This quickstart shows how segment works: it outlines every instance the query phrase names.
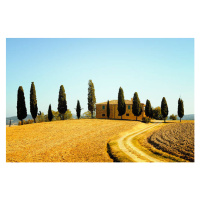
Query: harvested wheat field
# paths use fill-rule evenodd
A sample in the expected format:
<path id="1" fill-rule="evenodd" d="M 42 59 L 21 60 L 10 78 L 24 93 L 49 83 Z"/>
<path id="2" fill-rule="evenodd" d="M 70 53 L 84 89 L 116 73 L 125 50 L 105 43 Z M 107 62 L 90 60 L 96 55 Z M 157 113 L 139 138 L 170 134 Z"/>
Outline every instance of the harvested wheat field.
<path id="1" fill-rule="evenodd" d="M 160 129 L 156 131 L 148 138 L 148 142 L 156 148 L 163 151 L 176 156 L 180 158 L 182 158 L 188 161 L 194 161 L 194 120 L 193 122 L 177 123 L 170 123 L 164 126 Z"/>
<path id="2" fill-rule="evenodd" d="M 10 127 L 6 127 L 6 158 L 7 162 L 111 162 L 113 161 L 109 156 L 107 152 L 107 143 L 110 138 L 116 136 L 121 133 L 132 129 L 141 122 L 118 120 L 111 120 L 89 119 L 81 119 L 79 120 L 70 120 L 49 122 L 32 124 L 20 126 Z"/>

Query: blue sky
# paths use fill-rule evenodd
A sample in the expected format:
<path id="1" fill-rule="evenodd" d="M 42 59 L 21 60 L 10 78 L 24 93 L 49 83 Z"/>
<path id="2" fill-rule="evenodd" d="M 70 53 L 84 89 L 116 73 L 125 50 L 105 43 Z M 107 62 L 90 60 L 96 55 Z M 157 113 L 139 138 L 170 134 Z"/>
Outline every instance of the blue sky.
<path id="1" fill-rule="evenodd" d="M 13 39 L 6 39 L 6 117 L 17 116 L 17 92 L 19 85 L 24 88 L 27 111 L 28 115 L 30 111 L 29 101 L 31 82 L 35 83 L 39 111 L 47 113 L 49 104 L 51 104 L 53 110 L 57 110 L 58 100 L 58 96 L 60 85 L 64 85 L 67 101 L 68 108 L 75 114 L 75 107 L 79 99 L 84 112 L 87 111 L 88 80 L 92 79 L 95 89 L 97 103 L 117 99 L 120 85 L 124 91 L 125 99 L 132 99 L 134 92 L 138 92 L 141 103 L 145 103 L 147 98 L 150 100 L 153 107 L 160 106 L 162 97 L 166 98 L 169 110 L 169 114 L 177 114 L 177 110 L 178 98 L 180 97 L 184 100 L 185 114 L 194 114 L 194 39 L 109 39 Z"/>

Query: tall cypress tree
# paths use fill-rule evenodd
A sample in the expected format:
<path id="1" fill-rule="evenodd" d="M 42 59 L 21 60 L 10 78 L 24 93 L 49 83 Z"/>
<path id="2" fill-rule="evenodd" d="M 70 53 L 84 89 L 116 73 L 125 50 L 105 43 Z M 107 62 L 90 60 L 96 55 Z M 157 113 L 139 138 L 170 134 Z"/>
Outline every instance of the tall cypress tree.
<path id="1" fill-rule="evenodd" d="M 52 121 L 53 117 L 53 114 L 51 108 L 51 103 L 49 106 L 48 113 L 48 117 L 49 121 Z"/>
<path id="2" fill-rule="evenodd" d="M 126 112 L 126 105 L 124 100 L 124 107 L 123 105 L 124 113 L 125 115 Z"/>
<path id="3" fill-rule="evenodd" d="M 81 108 L 79 100 L 77 102 L 76 111 L 78 120 L 79 119 L 81 114 Z"/>
<path id="4" fill-rule="evenodd" d="M 109 101 L 109 99 L 107 102 L 107 116 L 109 119 L 110 115 L 110 111 Z"/>
<path id="5" fill-rule="evenodd" d="M 181 119 L 184 115 L 184 109 L 183 100 L 179 98 L 178 103 L 178 116 L 180 117 L 180 121 L 181 123 Z"/>
<path id="6" fill-rule="evenodd" d="M 148 117 L 153 118 L 153 108 L 151 106 L 150 116 Z"/>
<path id="7" fill-rule="evenodd" d="M 120 86 L 118 96 L 118 107 L 119 117 L 120 115 L 122 120 L 122 115 L 124 115 L 126 111 L 126 107 L 124 97 L 124 93 L 122 88 Z"/>
<path id="8" fill-rule="evenodd" d="M 142 111 L 142 108 L 139 97 L 138 98 L 138 94 L 139 93 L 135 92 L 133 97 L 133 101 L 132 112 L 136 117 L 136 121 L 137 121 L 137 117 L 141 115 Z"/>
<path id="9" fill-rule="evenodd" d="M 88 91 L 88 109 L 91 113 L 92 119 L 93 117 L 93 113 L 95 110 L 96 99 L 95 94 L 94 84 L 93 84 L 92 80 L 89 80 L 88 86 L 89 84 Z"/>
<path id="10" fill-rule="evenodd" d="M 21 123 L 23 126 L 23 118 L 24 120 L 27 116 L 27 111 L 26 107 L 24 93 L 23 88 L 21 85 L 18 89 L 17 104 L 17 116 L 20 121 L 21 119 Z"/>
<path id="11" fill-rule="evenodd" d="M 60 88 L 59 92 L 58 105 L 58 110 L 60 114 L 61 115 L 63 120 L 64 120 L 64 115 L 67 110 L 67 106 L 66 95 L 65 90 L 63 85 L 61 85 Z"/>
<path id="12" fill-rule="evenodd" d="M 32 82 L 30 92 L 30 110 L 33 120 L 34 118 L 34 123 L 36 123 L 36 120 L 35 120 L 37 116 L 38 109 L 37 105 L 36 92 L 34 82 Z"/>
<path id="13" fill-rule="evenodd" d="M 164 123 L 168 115 L 168 107 L 167 102 L 164 96 L 161 103 L 161 113 L 164 119 Z"/>
<path id="14" fill-rule="evenodd" d="M 152 110 L 150 101 L 147 99 L 146 102 L 145 110 L 145 114 L 146 116 L 151 118 L 151 112 Z"/>

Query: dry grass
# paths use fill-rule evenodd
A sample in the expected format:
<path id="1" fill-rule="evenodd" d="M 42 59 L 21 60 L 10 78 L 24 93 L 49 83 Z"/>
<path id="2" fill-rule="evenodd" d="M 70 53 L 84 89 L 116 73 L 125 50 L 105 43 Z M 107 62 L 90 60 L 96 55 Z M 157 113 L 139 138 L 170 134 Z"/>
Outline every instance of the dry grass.
<path id="1" fill-rule="evenodd" d="M 148 138 L 148 142 L 152 145 L 157 149 L 168 153 L 178 157 L 186 160 L 187 161 L 194 161 L 194 120 L 193 122 L 173 123 L 169 123 L 164 126 L 160 129 L 156 131 Z"/>
<path id="2" fill-rule="evenodd" d="M 6 158 L 7 162 L 112 162 L 112 160 L 109 156 L 107 152 L 107 143 L 110 138 L 116 136 L 121 133 L 127 131 L 131 129 L 140 122 L 131 121 L 111 120 L 85 119 L 79 120 L 70 120 L 50 122 L 11 127 L 6 128 L 7 133 L 6 140 Z"/>

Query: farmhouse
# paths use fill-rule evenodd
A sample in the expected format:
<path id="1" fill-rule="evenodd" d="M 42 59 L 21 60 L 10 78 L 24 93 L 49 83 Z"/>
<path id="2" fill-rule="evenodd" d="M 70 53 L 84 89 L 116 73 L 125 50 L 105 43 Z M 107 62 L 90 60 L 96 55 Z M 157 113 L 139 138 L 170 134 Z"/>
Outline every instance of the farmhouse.
<path id="1" fill-rule="evenodd" d="M 107 117 L 107 102 L 102 102 L 104 103 L 97 103 L 96 106 L 96 118 L 102 119 L 106 119 Z M 131 100 L 125 100 L 126 108 L 126 112 L 122 117 L 122 119 L 125 119 L 136 120 L 136 116 L 132 113 L 132 108 L 133 100 L 131 97 Z M 111 100 L 113 101 L 109 101 L 110 109 L 110 117 L 108 118 L 115 119 L 121 119 L 121 116 L 119 116 L 118 109 L 118 100 Z M 145 106 L 142 102 L 141 104 L 142 108 L 142 112 L 140 116 L 137 117 L 137 120 L 142 120 L 142 118 L 146 116 L 145 113 Z"/>

